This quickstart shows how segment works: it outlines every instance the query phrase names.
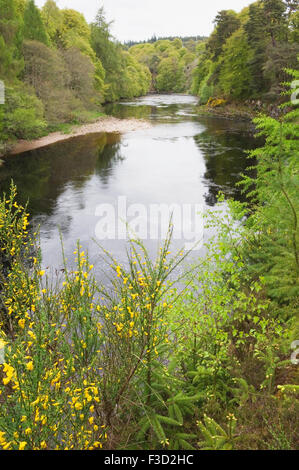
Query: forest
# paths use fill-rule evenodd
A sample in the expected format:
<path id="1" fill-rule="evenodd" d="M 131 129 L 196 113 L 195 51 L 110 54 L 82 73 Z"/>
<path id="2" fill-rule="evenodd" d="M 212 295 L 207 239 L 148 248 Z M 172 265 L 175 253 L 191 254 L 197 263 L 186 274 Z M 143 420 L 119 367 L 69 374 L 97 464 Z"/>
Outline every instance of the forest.
<path id="1" fill-rule="evenodd" d="M 299 39 L 298 34 L 299 22 L 298 1 L 269 0 L 255 2 L 237 14 L 233 11 L 220 11 L 215 19 L 215 29 L 207 42 L 201 46 L 199 64 L 195 72 L 192 92 L 200 96 L 201 102 L 205 104 L 210 98 L 219 98 L 233 100 L 261 99 L 267 102 L 278 103 L 284 82 L 288 81 L 286 69 L 297 68 L 297 58 L 299 51 Z"/>
<path id="2" fill-rule="evenodd" d="M 0 77 L 6 87 L 6 104 L 0 109 L 1 141 L 2 148 L 10 139 L 32 139 L 62 128 L 64 123 L 78 124 L 92 120 L 101 115 L 103 103 L 145 95 L 149 91 L 161 93 L 191 93 L 199 96 L 201 104 L 210 104 L 215 107 L 231 101 L 245 102 L 249 100 L 261 100 L 267 103 L 278 103 L 283 83 L 287 80 L 286 69 L 297 68 L 299 16 L 297 1 L 268 0 L 253 3 L 239 13 L 229 10 L 220 11 L 215 19 L 215 29 L 209 38 L 153 38 L 147 43 L 121 45 L 111 35 L 110 24 L 105 18 L 105 11 L 101 7 L 93 23 L 88 24 L 82 14 L 70 9 L 59 9 L 54 0 L 48 0 L 40 11 L 35 5 L 34 0 L 1 0 L 0 35 Z"/>
<path id="3" fill-rule="evenodd" d="M 60 128 L 62 124 L 71 122 L 78 123 L 85 122 L 101 113 L 101 103 L 147 94 L 151 85 L 151 76 L 148 68 L 141 64 L 118 43 L 112 40 L 102 8 L 92 25 L 88 25 L 83 15 L 74 10 L 60 10 L 53 0 L 48 0 L 40 12 L 33 0 L 1 0 L 0 5 L 0 77 L 6 86 L 6 99 L 5 106 L 1 108 L 1 142 L 12 138 L 29 139 L 43 135 Z"/>
<path id="4" fill-rule="evenodd" d="M 76 269 L 70 269 L 64 254 L 60 281 L 54 284 L 43 267 L 39 234 L 31 230 L 29 208 L 19 202 L 17 186 L 11 181 L 10 191 L 0 196 L 0 351 L 5 347 L 5 361 L 0 366 L 0 450 L 164 450 L 228 450 L 298 450 L 299 434 L 299 196 L 299 110 L 296 92 L 298 87 L 299 23 L 298 1 L 258 0 L 239 13 L 229 10 L 220 11 L 215 19 L 215 29 L 209 38 L 155 38 L 149 42 L 120 44 L 112 36 L 102 7 L 93 23 L 87 24 L 83 16 L 74 10 L 60 9 L 50 0 L 39 10 L 32 0 L 0 0 L 0 77 L 6 84 L 6 103 L 0 107 L 2 140 L 35 138 L 61 128 L 62 124 L 87 122 L 101 115 L 104 103 L 156 93 L 188 93 L 198 96 L 200 104 L 218 107 L 229 103 L 258 106 L 259 112 L 253 122 L 259 144 L 247 153 L 250 164 L 238 184 L 245 199 L 241 201 L 218 194 L 218 208 L 225 201 L 229 207 L 226 213 L 213 209 L 206 216 L 206 225 L 215 228 L 217 235 L 206 242 L 206 256 L 186 268 L 187 251 L 172 252 L 172 226 L 154 261 L 141 240 L 132 237 L 128 243 L 126 264 L 122 264 L 113 254 L 103 250 L 112 289 L 99 282 L 94 273 L 94 262 L 78 242 L 74 254 Z"/>

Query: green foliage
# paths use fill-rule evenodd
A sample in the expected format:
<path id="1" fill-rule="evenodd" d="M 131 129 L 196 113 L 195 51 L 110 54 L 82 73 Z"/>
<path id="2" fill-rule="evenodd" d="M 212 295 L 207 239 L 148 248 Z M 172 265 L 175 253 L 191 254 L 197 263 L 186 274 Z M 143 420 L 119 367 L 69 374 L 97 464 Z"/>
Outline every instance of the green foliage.
<path id="1" fill-rule="evenodd" d="M 41 135 L 46 127 L 50 130 L 64 123 L 83 122 L 87 112 L 101 112 L 101 103 L 143 95 L 149 91 L 152 81 L 150 71 L 111 37 L 103 9 L 100 9 L 94 24 L 88 25 L 83 15 L 74 10 L 68 9 L 60 10 L 54 0 L 47 0 L 40 13 L 33 0 L 1 0 L 0 37 L 0 78 L 10 86 L 9 95 L 18 96 L 20 88 L 26 90 L 23 101 L 18 98 L 13 101 L 21 107 L 12 111 L 10 107 L 1 109 L 1 152 L 6 151 L 2 143 L 15 138 L 33 138 Z M 31 107 L 27 102 L 28 93 L 33 97 Z M 9 114 L 4 118 L 4 111 Z"/>
<path id="2" fill-rule="evenodd" d="M 19 15 L 14 1 L 1 0 L 0 5 L 1 16 L 0 19 L 0 78 L 4 79 L 10 82 L 15 81 L 17 75 L 21 72 L 23 65 L 22 59 L 20 55 L 20 50 L 22 38 L 21 30 L 22 24 L 21 16 Z"/>
<path id="3" fill-rule="evenodd" d="M 252 151 L 251 155 L 257 159 L 257 178 L 253 180 L 247 176 L 243 182 L 246 188 L 254 186 L 250 194 L 259 205 L 247 221 L 248 231 L 248 243 L 258 246 L 258 250 L 248 250 L 248 269 L 252 272 L 259 273 L 263 272 L 270 295 L 280 302 L 294 300 L 299 296 L 298 283 L 299 268 L 298 233 L 298 218 L 299 214 L 298 197 L 298 125 L 298 108 L 296 108 L 279 119 L 267 117 L 260 117 L 255 121 L 261 135 L 265 136 L 266 142 L 264 147 Z M 279 212 L 280 217 L 276 218 Z"/>
<path id="4" fill-rule="evenodd" d="M 228 429 L 226 430 L 219 425 L 216 421 L 211 418 L 207 416 L 204 417 L 204 423 L 200 422 L 197 424 L 200 430 L 204 440 L 199 443 L 199 447 L 203 450 L 233 450 L 236 439 L 236 435 L 234 434 L 236 426 L 236 419 L 233 414 L 228 416 Z"/>
<path id="5" fill-rule="evenodd" d="M 179 63 L 178 59 L 175 57 L 169 57 L 162 60 L 161 61 L 158 68 L 158 74 L 156 80 L 156 87 L 158 92 L 180 92 L 184 91 L 184 70 L 183 65 Z"/>
<path id="6" fill-rule="evenodd" d="M 296 68 L 296 59 L 299 52 L 297 39 L 298 31 L 298 25 L 296 7 L 292 4 L 278 0 L 260 0 L 251 4 L 238 15 L 230 10 L 219 12 L 215 20 L 216 25 L 214 31 L 206 43 L 206 50 L 201 52 L 198 66 L 194 73 L 192 89 L 200 98 L 202 104 L 206 104 L 209 98 L 223 97 L 235 100 L 246 100 L 250 98 L 259 98 L 276 103 L 280 100 L 279 96 L 282 90 L 282 82 L 286 81 L 285 68 Z"/>
<path id="7" fill-rule="evenodd" d="M 290 362 L 290 342 L 296 332 L 296 322 L 290 327 L 292 317 L 296 319 L 293 303 L 297 297 L 298 277 L 289 278 L 296 261 L 293 202 L 297 180 L 297 109 L 293 109 L 279 121 L 272 118 L 261 118 L 258 124 L 266 136 L 265 145 L 257 151 L 256 179 L 245 179 L 248 188 L 254 183 L 250 205 L 229 201 L 230 212 L 207 214 L 207 225 L 217 225 L 217 240 L 208 242 L 206 257 L 178 278 L 177 273 L 188 253 L 170 254 L 171 228 L 156 260 L 152 260 L 140 241 L 132 239 L 125 267 L 104 251 L 106 261 L 112 272 L 112 288 L 98 284 L 92 275 L 93 267 L 79 245 L 75 253 L 77 268 L 71 271 L 65 266 L 62 283 L 53 289 L 40 265 L 38 244 L 28 234 L 28 215 L 16 202 L 16 191 L 13 186 L 11 196 L 5 195 L 0 205 L 1 277 L 0 339 L 6 346 L 5 364 L 0 367 L 1 408 L 0 419 L 0 446 L 4 449 L 94 449 L 104 446 L 125 449 L 199 449 L 225 450 L 253 448 L 296 449 L 296 415 L 298 411 L 298 388 L 295 369 Z M 284 259 L 271 255 L 272 264 L 279 270 L 275 283 L 279 294 L 278 299 L 269 279 L 267 253 L 257 265 L 257 254 L 271 246 L 279 239 Z M 268 233 L 275 225 L 277 234 L 272 238 Z M 283 222 L 277 222 L 277 213 L 283 214 Z M 282 289 L 287 279 L 289 285 L 287 290 Z M 17 419 L 11 420 L 11 409 Z M 225 201 L 221 195 L 219 205 Z M 287 198 L 282 188 L 287 189 Z"/>
<path id="8" fill-rule="evenodd" d="M 49 41 L 41 16 L 39 9 L 35 5 L 34 0 L 28 0 L 24 13 L 24 19 L 23 34 L 25 39 L 38 41 L 47 45 Z"/>
<path id="9" fill-rule="evenodd" d="M 1 140 L 7 140 L 12 138 L 29 139 L 40 137 L 45 132 L 46 124 L 43 118 L 43 105 L 39 99 L 31 93 L 24 87 L 18 88 L 6 88 L 6 101 L 4 106 L 1 136 Z"/>
<path id="10" fill-rule="evenodd" d="M 57 6 L 54 0 L 47 0 L 42 9 L 41 13 L 44 26 L 52 44 L 56 45 L 60 44 L 62 40 L 63 22 L 64 19 L 61 11 Z"/>
<path id="11" fill-rule="evenodd" d="M 115 101 L 121 98 L 130 98 L 145 94 L 150 90 L 151 78 L 150 73 L 147 67 L 140 64 L 126 52 L 124 52 L 120 44 L 113 42 L 110 33 L 110 24 L 106 22 L 104 8 L 100 8 L 95 21 L 91 26 L 91 44 L 96 56 L 101 62 L 105 71 L 105 99 L 109 102 Z"/>
<path id="12" fill-rule="evenodd" d="M 251 59 L 251 52 L 248 43 L 246 34 L 242 28 L 232 34 L 230 38 L 226 42 L 223 48 L 223 60 L 221 64 L 221 68 L 219 80 L 220 86 L 225 96 L 237 99 L 249 98 L 249 88 L 252 81 L 248 64 Z"/>
<path id="13" fill-rule="evenodd" d="M 298 108 L 288 103 L 277 118 L 261 116 L 255 122 L 265 143 L 249 155 L 256 160 L 254 177 L 245 175 L 242 183 L 248 197 L 247 204 L 226 201 L 230 212 L 207 214 L 207 226 L 216 225 L 218 237 L 206 246 L 207 255 L 177 279 L 177 270 L 188 254 L 179 253 L 170 257 L 171 230 L 156 259 L 152 261 L 141 242 L 132 239 L 125 267 L 105 252 L 105 258 L 112 271 L 112 289 L 97 283 L 92 274 L 93 267 L 79 245 L 75 253 L 77 266 L 74 272 L 65 265 L 62 282 L 53 288 L 41 267 L 38 242 L 29 236 L 27 211 L 17 204 L 15 187 L 0 201 L 0 347 L 6 346 L 5 364 L 0 366 L 1 409 L 0 414 L 0 447 L 4 449 L 95 449 L 105 447 L 153 449 L 201 449 L 296 448 L 296 416 L 298 412 L 298 372 L 290 362 L 291 342 L 298 339 L 299 271 L 298 256 Z M 159 91 L 186 91 L 195 61 L 200 61 L 193 73 L 193 89 L 204 102 L 219 94 L 238 99 L 278 92 L 288 73 L 297 81 L 298 71 L 281 71 L 281 66 L 292 66 L 296 53 L 296 13 L 293 2 L 267 1 L 257 1 L 238 15 L 231 11 L 218 13 L 216 29 L 207 44 L 190 45 L 189 49 L 179 39 L 154 41 L 149 44 L 138 44 L 126 51 L 111 38 L 109 25 L 101 8 L 94 24 L 89 27 L 82 16 L 72 10 L 59 10 L 53 1 L 48 1 L 43 10 L 44 33 L 34 2 L 10 1 L 0 0 L 1 11 L 0 28 L 0 75 L 8 81 L 5 106 L 0 109 L 2 141 L 17 138 L 35 138 L 64 122 L 80 122 L 98 114 L 100 101 L 138 96 L 149 91 L 152 80 Z M 21 15 L 24 10 L 24 39 L 15 32 L 23 31 Z M 224 196 L 219 196 L 218 205 L 224 204 Z M 16 79 L 10 71 L 19 71 Z"/>
<path id="14" fill-rule="evenodd" d="M 212 58 L 216 60 L 221 54 L 223 46 L 228 38 L 240 27 L 240 21 L 237 15 L 234 11 L 230 10 L 221 10 L 217 15 L 214 21 L 216 25 L 215 29 L 207 43 L 207 47 L 211 52 Z"/>
<path id="15" fill-rule="evenodd" d="M 154 89 L 160 93 L 167 92 L 184 92 L 189 91 L 191 87 L 192 75 L 197 59 L 195 51 L 191 51 L 185 47 L 180 39 L 177 38 L 173 40 L 161 40 L 150 43 L 143 43 L 132 46 L 129 50 L 130 54 L 134 56 L 139 61 L 148 67 L 152 75 Z"/>

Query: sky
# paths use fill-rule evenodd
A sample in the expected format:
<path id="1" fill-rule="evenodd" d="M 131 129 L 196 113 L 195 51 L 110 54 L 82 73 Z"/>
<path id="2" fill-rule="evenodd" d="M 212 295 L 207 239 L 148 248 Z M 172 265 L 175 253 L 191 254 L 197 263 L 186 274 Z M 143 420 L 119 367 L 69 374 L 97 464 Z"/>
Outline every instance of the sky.
<path id="1" fill-rule="evenodd" d="M 103 5 L 105 9 L 107 20 L 114 20 L 111 30 L 114 37 L 122 42 L 129 40 L 139 41 L 148 39 L 155 35 L 160 37 L 169 36 L 209 36 L 213 29 L 213 21 L 218 11 L 225 9 L 232 9 L 238 12 L 243 8 L 255 0 L 134 0 L 56 0 L 57 5 L 61 8 L 71 8 L 83 13 L 87 21 L 90 22 L 94 20 L 98 8 Z M 46 0 L 35 0 L 36 5 L 42 7 Z"/>

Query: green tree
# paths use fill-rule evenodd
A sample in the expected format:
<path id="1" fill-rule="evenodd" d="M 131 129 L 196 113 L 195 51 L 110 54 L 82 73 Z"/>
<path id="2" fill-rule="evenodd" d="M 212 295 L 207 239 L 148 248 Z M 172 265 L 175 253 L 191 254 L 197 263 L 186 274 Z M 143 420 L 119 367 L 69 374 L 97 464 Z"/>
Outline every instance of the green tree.
<path id="1" fill-rule="evenodd" d="M 278 103 L 281 99 L 281 94 L 284 89 L 284 83 L 288 81 L 288 74 L 285 69 L 294 69 L 297 65 L 297 58 L 299 54 L 299 44 L 284 41 L 282 42 L 278 42 L 274 47 L 271 43 L 267 49 L 267 59 L 264 65 L 263 73 L 265 78 L 269 83 L 269 91 L 265 94 L 265 98 Z"/>
<path id="2" fill-rule="evenodd" d="M 299 291 L 299 228 L 298 224 L 299 216 L 298 183 L 299 166 L 298 161 L 298 123 L 299 111 L 298 106 L 294 107 L 290 106 L 291 111 L 280 118 L 273 118 L 265 116 L 259 117 L 254 121 L 265 140 L 265 145 L 251 152 L 251 157 L 256 157 L 256 178 L 245 177 L 243 183 L 246 188 L 252 190 L 250 194 L 251 201 L 257 203 L 253 212 L 246 222 L 247 230 L 246 234 L 248 243 L 244 244 L 244 250 L 247 269 L 253 276 L 264 275 L 269 295 L 280 303 L 280 310 L 283 311 L 283 305 L 293 304 L 295 311 L 298 307 Z M 291 72 L 295 79 L 299 77 L 298 72 Z"/>
<path id="3" fill-rule="evenodd" d="M 247 34 L 249 46 L 253 52 L 252 56 L 248 64 L 251 75 L 253 79 L 250 85 L 250 92 L 253 97 L 258 96 L 266 90 L 269 86 L 269 85 L 263 74 L 263 67 L 266 60 L 266 49 L 269 43 L 266 31 L 266 22 L 262 2 L 257 2 L 249 5 L 249 18 L 244 27 Z"/>
<path id="4" fill-rule="evenodd" d="M 38 41 L 47 45 L 49 43 L 49 39 L 44 26 L 39 9 L 35 5 L 34 0 L 28 0 L 24 14 L 24 21 L 23 34 L 25 39 Z"/>
<path id="5" fill-rule="evenodd" d="M 214 21 L 216 25 L 215 29 L 208 41 L 207 46 L 213 58 L 216 59 L 220 56 L 223 46 L 228 38 L 240 27 L 240 21 L 237 15 L 234 11 L 230 10 L 223 10 L 219 12 Z"/>
<path id="6" fill-rule="evenodd" d="M 63 29 L 63 17 L 62 13 L 56 4 L 54 0 L 47 0 L 42 9 L 42 17 L 45 28 L 48 35 L 50 39 L 53 44 L 57 45 L 61 44 L 61 40 Z"/>
<path id="7" fill-rule="evenodd" d="M 62 33 L 63 39 L 62 37 L 63 42 L 67 41 L 67 37 L 69 33 L 80 37 L 87 41 L 91 40 L 90 39 L 90 29 L 83 15 L 75 10 L 69 9 L 62 9 L 61 12 L 63 18 Z"/>
<path id="8" fill-rule="evenodd" d="M 249 47 L 246 34 L 243 28 L 241 28 L 233 33 L 231 37 L 226 42 L 223 48 L 223 57 L 221 65 L 221 69 L 219 82 L 219 86 L 226 96 L 238 99 L 244 99 L 248 97 L 250 92 L 249 89 L 252 78 L 248 64 L 251 58 L 252 52 Z"/>
<path id="9" fill-rule="evenodd" d="M 286 7 L 285 3 L 281 0 L 263 0 L 263 9 L 265 17 L 266 23 L 266 29 L 271 38 L 272 44 L 275 48 L 276 42 L 278 40 L 286 39 L 287 31 L 286 11 Z"/>
<path id="10" fill-rule="evenodd" d="M 23 65 L 21 54 L 22 37 L 20 32 L 22 21 L 21 23 L 21 18 L 16 9 L 15 0 L 0 0 L 0 9 L 1 13 L 0 20 L 0 74 L 1 78 L 11 81 L 15 81 L 17 76 L 21 72 Z"/>
<path id="11" fill-rule="evenodd" d="M 158 69 L 158 74 L 156 80 L 156 87 L 159 92 L 180 92 L 184 91 L 185 80 L 184 69 L 183 64 L 179 62 L 178 58 L 176 56 L 172 56 L 164 59 L 160 63 Z"/>
<path id="12" fill-rule="evenodd" d="M 295 11 L 297 12 L 292 13 L 289 18 L 289 31 L 290 41 L 292 42 L 299 43 L 299 11 Z"/>

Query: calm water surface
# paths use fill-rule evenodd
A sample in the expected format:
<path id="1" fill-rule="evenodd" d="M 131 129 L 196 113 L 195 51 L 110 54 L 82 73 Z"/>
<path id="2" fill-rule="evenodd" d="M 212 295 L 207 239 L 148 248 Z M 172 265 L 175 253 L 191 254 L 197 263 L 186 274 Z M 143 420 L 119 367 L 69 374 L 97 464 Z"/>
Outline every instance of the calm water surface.
<path id="1" fill-rule="evenodd" d="M 99 249 L 93 240 L 97 222 L 96 207 L 101 204 L 117 205 L 118 196 L 126 196 L 128 206 L 136 203 L 148 206 L 153 203 L 180 204 L 201 204 L 205 210 L 215 208 L 217 194 L 220 189 L 227 195 L 238 199 L 242 197 L 235 185 L 248 164 L 244 150 L 255 147 L 256 143 L 245 123 L 207 117 L 198 117 L 196 113 L 197 98 L 191 96 L 173 95 L 151 95 L 146 97 L 107 106 L 106 112 L 121 118 L 133 117 L 151 120 L 152 128 L 141 131 L 131 132 L 121 136 L 117 134 L 96 134 L 74 138 L 47 147 L 6 158 L 4 164 L 0 169 L 0 188 L 7 191 L 11 178 L 18 185 L 19 198 L 23 203 L 28 200 L 34 228 L 39 225 L 44 266 L 54 272 L 62 267 L 59 229 L 62 234 L 66 255 L 71 266 L 74 254 L 77 239 L 88 253 L 100 277 L 103 263 L 99 255 Z M 123 263 L 125 258 L 125 241 L 105 240 L 100 243 Z M 150 253 L 156 252 L 157 242 L 148 242 Z M 181 248 L 185 241 L 175 240 L 173 248 Z M 205 233 L 205 239 L 211 234 Z"/>

